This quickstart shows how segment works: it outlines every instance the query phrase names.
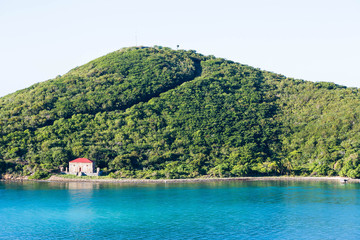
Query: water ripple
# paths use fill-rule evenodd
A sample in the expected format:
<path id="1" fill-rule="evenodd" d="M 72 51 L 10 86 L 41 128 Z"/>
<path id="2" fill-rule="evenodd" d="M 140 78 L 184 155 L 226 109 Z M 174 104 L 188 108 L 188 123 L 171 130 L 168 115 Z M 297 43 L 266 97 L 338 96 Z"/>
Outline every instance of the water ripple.
<path id="1" fill-rule="evenodd" d="M 358 220 L 360 216 L 360 185 L 341 186 L 336 184 L 288 182 L 234 182 L 230 183 L 151 185 L 71 185 L 41 184 L 25 185 L 28 183 L 0 183 L 0 239 L 200 239 L 360 239 L 360 224 Z"/>

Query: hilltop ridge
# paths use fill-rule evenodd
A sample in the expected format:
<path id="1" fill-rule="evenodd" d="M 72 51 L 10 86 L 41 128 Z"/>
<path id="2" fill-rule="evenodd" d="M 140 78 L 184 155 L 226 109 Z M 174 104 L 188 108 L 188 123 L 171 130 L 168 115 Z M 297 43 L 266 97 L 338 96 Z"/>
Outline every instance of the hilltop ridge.
<path id="1" fill-rule="evenodd" d="M 266 175 L 336 175 L 360 178 L 359 157 L 360 146 L 359 137 L 359 119 L 360 107 L 359 90 L 325 82 L 317 83 L 294 79 L 223 59 L 199 54 L 194 51 L 174 50 L 167 48 L 150 48 L 132 47 L 113 52 L 71 70 L 67 74 L 0 98 L 0 173 L 30 175 L 36 172 L 48 172 L 67 165 L 69 160 L 79 157 L 86 157 L 95 161 L 98 166 L 115 177 L 162 178 L 184 178 L 204 176 L 220 177 Z"/>

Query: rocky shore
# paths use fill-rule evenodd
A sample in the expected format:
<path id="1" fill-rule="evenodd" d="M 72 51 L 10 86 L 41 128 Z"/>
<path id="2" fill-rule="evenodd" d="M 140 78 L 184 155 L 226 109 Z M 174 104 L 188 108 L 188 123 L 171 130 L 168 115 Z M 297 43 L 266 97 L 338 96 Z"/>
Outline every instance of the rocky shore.
<path id="1" fill-rule="evenodd" d="M 28 179 L 28 177 L 26 176 L 17 176 L 10 174 L 3 174 L 5 175 L 0 175 L 0 181 L 27 181 Z"/>
<path id="2" fill-rule="evenodd" d="M 290 177 L 286 176 L 268 177 L 244 177 L 222 178 L 204 178 L 182 179 L 100 179 L 102 178 L 97 179 L 75 178 L 64 178 L 57 175 L 53 175 L 46 181 L 57 182 L 93 182 L 116 183 L 168 183 L 205 182 L 230 181 L 323 181 L 346 182 L 355 182 L 359 183 L 360 179 L 353 179 L 341 177 Z"/>
<path id="3" fill-rule="evenodd" d="M 8 174 L 3 176 L 0 181 L 25 181 L 60 182 L 85 182 L 108 183 L 181 183 L 204 182 L 208 182 L 231 181 L 328 181 L 344 183 L 346 182 L 351 183 L 360 183 L 360 179 L 354 179 L 343 177 L 316 177 L 286 176 L 280 176 L 258 177 L 242 177 L 220 178 L 201 178 L 179 179 L 122 179 L 100 178 L 65 178 L 60 175 L 52 175 L 49 179 L 45 180 L 30 180 L 26 177 L 15 177 Z"/>

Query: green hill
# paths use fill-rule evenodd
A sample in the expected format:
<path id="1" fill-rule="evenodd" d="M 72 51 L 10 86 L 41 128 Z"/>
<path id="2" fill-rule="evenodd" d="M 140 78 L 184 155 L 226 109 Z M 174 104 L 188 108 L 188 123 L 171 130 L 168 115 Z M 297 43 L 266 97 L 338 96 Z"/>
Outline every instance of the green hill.
<path id="1" fill-rule="evenodd" d="M 37 171 L 49 172 L 67 164 L 69 160 L 79 157 L 86 157 L 95 161 L 98 166 L 115 177 L 164 178 L 181 178 L 211 176 L 283 175 L 287 174 L 304 175 L 339 175 L 360 178 L 359 156 L 360 148 L 360 127 L 359 120 L 360 106 L 359 89 L 347 88 L 330 83 L 316 83 L 296 80 L 223 59 L 198 54 L 194 51 L 176 51 L 166 48 L 125 48 L 97 59 L 56 78 L 0 98 L 0 173 L 30 175 Z"/>

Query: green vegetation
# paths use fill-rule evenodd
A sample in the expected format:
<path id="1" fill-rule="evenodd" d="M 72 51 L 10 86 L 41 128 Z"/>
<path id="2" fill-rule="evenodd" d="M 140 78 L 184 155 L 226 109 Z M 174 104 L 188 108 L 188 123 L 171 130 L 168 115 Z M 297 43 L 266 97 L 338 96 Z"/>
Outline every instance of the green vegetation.
<path id="1" fill-rule="evenodd" d="M 95 161 L 97 166 L 112 177 L 119 178 L 129 177 L 144 178 L 188 178 L 204 176 L 220 177 L 264 175 L 337 175 L 353 177 L 360 177 L 360 130 L 359 118 L 360 108 L 359 89 L 347 88 L 330 83 L 315 83 L 292 79 L 276 74 L 211 56 L 206 57 L 193 51 L 176 51 L 166 48 L 125 48 L 95 60 L 56 78 L 0 98 L 0 173 L 16 173 L 41 178 L 62 166 L 67 166 L 68 161 L 78 157 L 86 157 Z"/>
<path id="2" fill-rule="evenodd" d="M 30 176 L 29 175 L 29 179 L 46 179 L 50 177 L 49 173 L 47 171 L 37 170 Z"/>

